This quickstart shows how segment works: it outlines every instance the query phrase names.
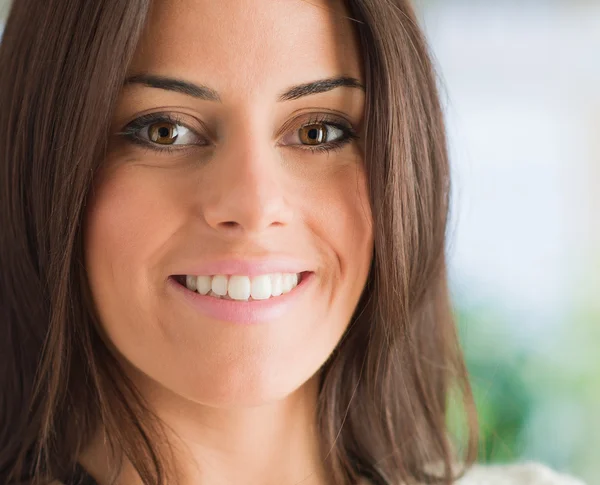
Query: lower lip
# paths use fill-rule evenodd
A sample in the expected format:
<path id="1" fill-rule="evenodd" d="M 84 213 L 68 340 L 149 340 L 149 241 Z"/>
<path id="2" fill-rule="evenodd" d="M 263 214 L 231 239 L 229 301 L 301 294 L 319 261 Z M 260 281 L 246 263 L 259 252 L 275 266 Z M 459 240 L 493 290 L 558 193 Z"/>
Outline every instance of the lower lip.
<path id="1" fill-rule="evenodd" d="M 206 295 L 202 295 L 183 286 L 172 277 L 168 278 L 168 288 L 183 297 L 185 301 L 202 314 L 211 318 L 234 323 L 247 324 L 252 324 L 264 322 L 280 318 L 292 309 L 302 297 L 314 280 L 314 273 L 303 273 L 300 283 L 286 294 L 264 300 L 241 301 L 221 299 Z"/>

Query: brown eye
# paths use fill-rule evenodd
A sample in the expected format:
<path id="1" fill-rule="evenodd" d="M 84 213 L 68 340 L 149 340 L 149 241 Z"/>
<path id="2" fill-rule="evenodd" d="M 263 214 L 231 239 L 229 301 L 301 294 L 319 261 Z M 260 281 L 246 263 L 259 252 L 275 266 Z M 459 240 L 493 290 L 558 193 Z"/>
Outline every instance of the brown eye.
<path id="1" fill-rule="evenodd" d="M 148 126 L 148 135 L 151 141 L 163 145 L 169 145 L 173 144 L 179 135 L 178 127 L 179 126 L 168 122 L 158 122 L 160 123 L 155 123 Z"/>
<path id="2" fill-rule="evenodd" d="M 312 145 L 317 145 L 323 143 L 326 138 L 328 133 L 326 128 L 324 124 L 318 123 L 306 125 L 300 128 L 299 133 L 300 140 L 303 144 Z"/>

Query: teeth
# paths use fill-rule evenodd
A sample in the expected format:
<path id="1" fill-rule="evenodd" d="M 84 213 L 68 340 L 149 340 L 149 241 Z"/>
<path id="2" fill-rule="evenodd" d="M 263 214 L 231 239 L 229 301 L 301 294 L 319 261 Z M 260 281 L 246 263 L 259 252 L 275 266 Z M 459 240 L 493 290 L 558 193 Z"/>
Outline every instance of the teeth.
<path id="1" fill-rule="evenodd" d="M 217 275 L 212 278 L 212 284 L 211 288 L 214 293 L 220 296 L 226 295 L 228 290 L 228 280 L 227 276 L 221 275 Z"/>
<path id="2" fill-rule="evenodd" d="M 212 278 L 209 276 L 198 276 L 196 280 L 196 288 L 198 292 L 203 295 L 207 294 L 211 291 L 212 287 Z M 188 285 L 188 289 L 191 289 Z"/>
<path id="3" fill-rule="evenodd" d="M 298 281 L 298 277 L 297 274 L 285 274 L 284 276 L 283 274 L 282 293 L 286 293 L 290 291 L 296 286 Z"/>
<path id="4" fill-rule="evenodd" d="M 269 275 L 262 275 L 256 277 L 252 279 L 251 284 L 251 295 L 254 300 L 261 300 L 270 298 L 272 294 L 271 289 L 272 291 L 271 276 Z"/>
<path id="5" fill-rule="evenodd" d="M 229 278 L 228 289 L 228 293 L 229 297 L 235 300 L 248 300 L 251 294 L 251 282 L 249 278 L 244 276 L 232 276 Z"/>
<path id="6" fill-rule="evenodd" d="M 185 279 L 187 288 L 203 295 L 207 295 L 219 298 L 238 300 L 242 301 L 255 300 L 262 300 L 288 293 L 297 286 L 299 279 L 299 274 L 281 273 L 276 273 L 256 276 L 252 278 L 247 276 L 237 275 L 225 276 L 227 275 L 199 276 L 187 275 Z"/>
<path id="7" fill-rule="evenodd" d="M 283 277 L 281 273 L 277 273 L 272 275 L 271 280 L 271 292 L 272 296 L 279 296 L 282 294 L 283 290 Z"/>
<path id="8" fill-rule="evenodd" d="M 187 277 L 186 275 L 186 284 L 187 288 L 194 291 L 197 290 L 197 278 L 193 276 L 188 275 Z"/>

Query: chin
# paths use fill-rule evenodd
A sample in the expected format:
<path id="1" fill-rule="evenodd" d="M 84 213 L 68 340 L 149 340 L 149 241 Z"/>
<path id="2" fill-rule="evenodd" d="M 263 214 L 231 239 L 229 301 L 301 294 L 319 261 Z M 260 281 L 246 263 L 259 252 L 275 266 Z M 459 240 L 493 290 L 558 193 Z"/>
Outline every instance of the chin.
<path id="1" fill-rule="evenodd" d="M 246 367 L 242 370 L 231 369 L 226 372 L 213 373 L 209 379 L 204 375 L 179 384 L 176 388 L 172 384 L 179 380 L 175 378 L 168 380 L 170 386 L 164 386 L 172 393 L 194 403 L 214 408 L 237 409 L 262 406 L 277 402 L 293 396 L 301 397 L 316 389 L 313 385 L 316 381 L 314 373 L 308 372 L 296 372 L 294 376 L 289 372 L 273 372 L 272 368 L 264 366 L 263 370 Z"/>

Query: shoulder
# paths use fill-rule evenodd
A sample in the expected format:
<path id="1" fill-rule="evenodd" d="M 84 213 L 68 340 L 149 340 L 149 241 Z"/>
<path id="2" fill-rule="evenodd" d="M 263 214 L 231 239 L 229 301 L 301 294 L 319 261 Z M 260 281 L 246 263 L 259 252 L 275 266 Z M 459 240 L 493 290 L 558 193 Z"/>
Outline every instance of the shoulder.
<path id="1" fill-rule="evenodd" d="M 534 462 L 528 462 L 524 463 L 505 465 L 475 465 L 470 468 L 461 479 L 456 482 L 456 485 L 570 485 L 585 485 L 582 481 L 573 477 L 559 473 L 542 464 Z"/>

